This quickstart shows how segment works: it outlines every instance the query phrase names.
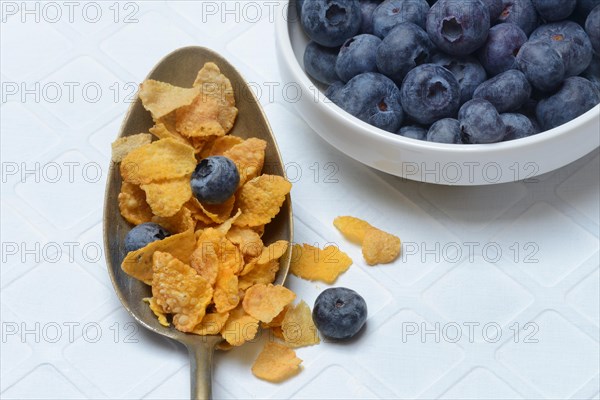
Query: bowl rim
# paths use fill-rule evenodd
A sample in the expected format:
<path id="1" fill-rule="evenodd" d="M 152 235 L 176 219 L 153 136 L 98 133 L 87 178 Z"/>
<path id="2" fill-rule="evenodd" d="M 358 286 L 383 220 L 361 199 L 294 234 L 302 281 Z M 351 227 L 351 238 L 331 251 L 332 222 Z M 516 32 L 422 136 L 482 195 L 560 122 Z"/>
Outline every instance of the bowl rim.
<path id="1" fill-rule="evenodd" d="M 482 155 L 495 153 L 500 154 L 510 152 L 516 148 L 521 150 L 538 146 L 542 143 L 552 142 L 567 135 L 570 131 L 578 129 L 596 119 L 600 122 L 600 103 L 580 116 L 558 127 L 527 137 L 508 141 L 485 144 L 452 144 L 431 142 L 409 138 L 375 127 L 351 115 L 330 101 L 323 101 L 326 97 L 316 84 L 312 81 L 303 69 L 297 59 L 292 46 L 290 32 L 291 24 L 297 23 L 298 18 L 289 16 L 292 7 L 289 7 L 287 12 L 278 13 L 275 23 L 275 31 L 276 39 L 279 43 L 278 50 L 283 52 L 282 56 L 290 69 L 294 78 L 303 92 L 314 93 L 314 89 L 318 90 L 320 95 L 317 101 L 327 110 L 328 114 L 353 126 L 356 132 L 363 138 L 371 139 L 375 138 L 390 145 L 396 145 L 400 144 L 409 151 L 421 152 L 426 151 L 433 155 L 448 154 L 467 156 L 475 154 Z"/>

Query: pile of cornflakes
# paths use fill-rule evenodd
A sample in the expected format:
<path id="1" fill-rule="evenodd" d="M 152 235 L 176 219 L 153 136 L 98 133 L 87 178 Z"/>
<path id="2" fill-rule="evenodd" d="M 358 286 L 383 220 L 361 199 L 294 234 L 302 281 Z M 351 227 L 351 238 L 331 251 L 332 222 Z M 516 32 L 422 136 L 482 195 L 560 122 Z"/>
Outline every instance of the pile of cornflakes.
<path id="1" fill-rule="evenodd" d="M 352 265 L 351 258 L 334 245 L 321 249 L 307 244 L 290 246 L 282 239 L 266 246 L 261 239 L 266 226 L 279 212 L 292 186 L 283 176 L 262 174 L 267 143 L 259 138 L 244 139 L 228 134 L 233 127 L 238 113 L 231 83 L 214 63 L 205 63 L 191 88 L 183 88 L 149 79 L 140 85 L 139 96 L 145 109 L 151 113 L 154 123 L 149 132 L 120 138 L 113 145 L 113 161 L 120 163 L 122 183 L 118 204 L 122 217 L 132 225 L 154 221 L 172 234 L 127 254 L 122 263 L 122 269 L 131 276 L 151 286 L 152 296 L 144 300 L 163 326 L 172 326 L 183 332 L 199 335 L 221 335 L 224 341 L 220 348 L 239 346 L 256 337 L 259 328 L 268 329 L 282 342 L 268 341 L 251 368 L 256 377 L 278 383 L 298 373 L 302 360 L 297 357 L 293 348 L 318 344 L 320 340 L 309 306 L 303 301 L 295 304 L 296 294 L 281 285 L 273 285 L 278 271 L 280 258 L 291 250 L 290 272 L 307 280 L 318 280 L 331 284 Z M 234 195 L 221 204 L 203 204 L 191 193 L 190 178 L 200 160 L 212 156 L 226 156 L 234 162 L 240 175 L 239 185 Z M 354 217 L 338 217 L 333 223 L 350 241 L 361 244 L 365 260 L 370 265 L 392 262 L 400 253 L 400 239 Z"/>
<path id="2" fill-rule="evenodd" d="M 267 224 L 277 215 L 291 189 L 291 185 L 284 177 L 262 174 L 267 142 L 257 138 L 244 139 L 229 135 L 238 113 L 231 84 L 214 63 L 205 63 L 191 88 L 183 88 L 148 79 L 140 85 L 139 96 L 145 109 L 151 113 L 155 125 L 148 132 L 125 137 L 113 143 L 113 160 L 120 163 L 120 171 L 123 181 L 118 200 L 120 212 L 124 219 L 135 226 L 149 221 L 157 223 L 169 231 L 172 235 L 127 254 L 122 263 L 122 269 L 131 276 L 151 286 L 153 296 L 144 300 L 163 326 L 173 326 L 180 331 L 200 335 L 221 335 L 229 346 L 238 346 L 254 338 L 260 326 L 272 330 L 284 343 L 268 343 L 251 369 L 257 377 L 273 382 L 280 381 L 298 372 L 300 361 L 292 348 L 320 343 L 308 306 L 303 302 L 293 306 L 296 295 L 285 287 L 273 284 L 279 268 L 279 260 L 288 250 L 289 242 L 281 240 L 265 246 L 261 238 Z M 236 165 L 241 178 L 238 189 L 230 199 L 219 205 L 203 204 L 193 196 L 190 186 L 191 175 L 200 159 L 216 155 L 228 156 Z"/>

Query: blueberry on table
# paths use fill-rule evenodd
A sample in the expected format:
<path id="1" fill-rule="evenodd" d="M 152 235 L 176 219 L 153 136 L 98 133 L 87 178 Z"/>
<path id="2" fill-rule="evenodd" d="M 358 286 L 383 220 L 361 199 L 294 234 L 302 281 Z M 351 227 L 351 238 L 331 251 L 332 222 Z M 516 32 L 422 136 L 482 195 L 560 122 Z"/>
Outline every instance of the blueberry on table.
<path id="1" fill-rule="evenodd" d="M 347 39 L 357 34 L 361 26 L 361 10 L 358 1 L 354 0 L 307 0 L 302 6 L 301 23 L 306 34 L 314 41 L 323 46 L 330 47 L 340 46 Z"/>
<path id="2" fill-rule="evenodd" d="M 586 69 L 591 61 L 593 54 L 592 44 L 584 29 L 578 24 L 572 21 L 563 21 L 546 24 L 541 26 L 532 33 L 529 40 L 534 41 L 542 40 L 547 42 L 555 50 L 559 53 L 565 66 L 565 71 L 566 77 L 578 75 Z"/>
<path id="3" fill-rule="evenodd" d="M 588 35 L 594 50 L 597 55 L 600 55 L 600 4 L 591 11 L 586 20 L 585 25 L 585 30 Z"/>
<path id="4" fill-rule="evenodd" d="M 320 82 L 327 84 L 330 84 L 339 79 L 336 73 L 335 66 L 338 54 L 338 49 L 325 47 L 320 45 L 312 41 L 306 47 L 303 58 L 305 70 L 309 75 Z"/>
<path id="5" fill-rule="evenodd" d="M 561 56 L 550 44 L 545 41 L 528 41 L 522 46 L 517 55 L 516 59 L 518 67 L 525 75 L 532 86 L 537 89 L 543 92 L 550 92 L 557 89 L 565 77 L 565 68 L 563 60 Z"/>
<path id="6" fill-rule="evenodd" d="M 527 40 L 527 35 L 516 25 L 512 23 L 501 23 L 494 26 L 490 29 L 488 37 L 485 43 L 479 51 L 479 59 L 482 65 L 490 76 L 493 76 L 511 69 L 516 68 L 516 56 L 520 48 Z"/>
<path id="7" fill-rule="evenodd" d="M 404 126 L 396 133 L 399 135 L 410 138 L 420 140 L 426 140 L 427 132 L 428 131 L 424 128 L 416 126 Z"/>
<path id="8" fill-rule="evenodd" d="M 383 40 L 377 50 L 376 63 L 379 71 L 392 79 L 400 86 L 402 81 L 408 72 L 417 66 L 428 62 L 433 52 L 434 47 L 426 32 L 418 26 L 410 22 L 407 22 L 396 25 Z"/>
<path id="9" fill-rule="evenodd" d="M 443 51 L 452 55 L 469 55 L 483 45 L 486 40 L 490 26 L 490 19 L 488 7 L 480 0 L 459 1 L 453 0 L 439 0 L 430 9 L 427 17 L 426 26 L 427 33 L 434 44 Z"/>
<path id="10" fill-rule="evenodd" d="M 506 127 L 506 134 L 504 138 L 504 141 L 514 140 L 534 135 L 534 134 L 538 133 L 534 126 L 529 118 L 522 114 L 516 113 L 504 113 L 499 115 L 503 122 Z"/>
<path id="11" fill-rule="evenodd" d="M 455 77 L 460 85 L 461 95 L 461 104 L 471 99 L 476 88 L 488 78 L 485 70 L 479 62 L 474 58 L 470 56 L 458 57 L 450 56 L 443 53 L 437 53 L 432 57 L 431 62 L 434 64 L 439 65 L 449 70 Z"/>
<path id="12" fill-rule="evenodd" d="M 404 80 L 400 91 L 402 106 L 405 112 L 415 121 L 422 124 L 430 124 L 442 118 L 455 116 L 460 104 L 461 93 L 459 83 L 451 72 L 445 68 L 434 64 L 424 64 L 415 68 L 408 73 Z"/>
<path id="13" fill-rule="evenodd" d="M 136 226 L 129 231 L 124 240 L 125 251 L 128 252 L 134 251 L 144 247 L 150 243 L 170 236 L 169 232 L 161 226 L 155 223 L 148 222 Z"/>
<path id="14" fill-rule="evenodd" d="M 482 83 L 475 91 L 473 95 L 473 99 L 483 99 L 487 100 L 494 105 L 499 113 L 517 110 L 527 102 L 531 94 L 531 86 L 523 73 L 517 70 L 508 70 Z"/>
<path id="15" fill-rule="evenodd" d="M 349 339 L 358 333 L 366 321 L 367 317 L 367 306 L 365 300 L 356 291 L 343 287 L 325 289 L 317 298 L 315 302 L 312 314 L 314 323 L 321 334 L 327 338 L 340 340 Z"/>
<path id="16" fill-rule="evenodd" d="M 538 25 L 538 16 L 534 6 L 531 0 L 502 0 L 503 5 L 503 9 L 499 18 L 498 17 L 498 22 L 508 22 L 517 24 L 528 36 Z"/>
<path id="17" fill-rule="evenodd" d="M 432 124 L 427 134 L 426 140 L 432 142 L 455 144 L 461 144 L 462 142 L 460 126 L 460 122 L 458 120 L 450 118 L 445 118 L 440 120 L 439 120 Z"/>
<path id="18" fill-rule="evenodd" d="M 506 128 L 500 116 L 495 108 L 490 102 L 480 99 L 473 99 L 464 104 L 460 109 L 458 116 L 460 122 L 461 136 L 463 143 L 477 144 L 486 143 L 493 143 L 502 141 L 506 133 Z"/>
<path id="19" fill-rule="evenodd" d="M 559 90 L 553 95 L 545 99 L 540 100 L 537 106 L 536 111 L 537 118 L 544 130 L 548 130 L 554 128 L 572 120 L 585 113 L 595 106 L 600 103 L 600 94 L 594 85 L 586 79 L 581 77 L 571 77 L 566 79 Z"/>
<path id="20" fill-rule="evenodd" d="M 237 189 L 240 179 L 239 172 L 235 164 L 231 159 L 221 156 L 211 156 L 200 161 L 193 173 L 190 181 L 192 192 L 199 201 L 206 204 L 222 204 L 234 194 Z"/>
<path id="21" fill-rule="evenodd" d="M 411 22 L 424 29 L 428 11 L 430 8 L 428 4 L 425 0 L 386 0 L 375 9 L 373 16 L 373 33 L 381 38 L 386 37 L 389 32 L 397 25 L 404 22 Z"/>
<path id="22" fill-rule="evenodd" d="M 335 65 L 335 71 L 341 80 L 346 82 L 355 76 L 362 73 L 369 72 L 377 72 L 376 57 L 378 45 L 382 42 L 379 37 L 369 34 L 361 34 L 347 40 L 342 46 L 337 57 Z"/>

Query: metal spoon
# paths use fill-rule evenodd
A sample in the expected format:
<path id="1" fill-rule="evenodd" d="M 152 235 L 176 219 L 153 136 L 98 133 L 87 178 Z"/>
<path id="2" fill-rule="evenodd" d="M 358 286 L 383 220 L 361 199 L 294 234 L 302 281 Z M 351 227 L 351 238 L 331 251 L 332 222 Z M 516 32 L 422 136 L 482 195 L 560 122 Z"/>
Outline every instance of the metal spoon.
<path id="1" fill-rule="evenodd" d="M 123 245 L 123 239 L 131 227 L 121 216 L 118 208 L 117 197 L 120 191 L 121 181 L 118 165 L 111 163 L 107 181 L 104 208 L 104 242 L 107 267 L 116 293 L 125 308 L 138 323 L 156 333 L 178 341 L 185 345 L 189 352 L 191 375 L 191 399 L 208 399 L 212 397 L 211 386 L 211 370 L 212 358 L 215 346 L 223 339 L 219 336 L 199 336 L 181 332 L 172 327 L 168 328 L 161 326 L 147 305 L 141 299 L 152 296 L 150 287 L 126 274 L 121 268 L 121 263 L 126 254 Z M 235 124 L 230 134 L 244 138 L 255 137 L 265 140 L 267 144 L 264 172 L 284 176 L 284 165 L 272 131 L 260 104 L 239 72 L 223 57 L 211 50 L 201 47 L 183 47 L 169 54 L 156 65 L 147 78 L 166 82 L 183 87 L 191 87 L 198 72 L 206 62 L 215 62 L 223 74 L 229 78 L 232 84 L 239 113 Z M 266 228 L 263 238 L 265 245 L 281 239 L 292 242 L 293 226 L 291 202 L 289 194 L 279 214 Z M 121 127 L 119 137 L 148 131 L 153 125 L 150 113 L 143 108 L 141 102 L 138 98 L 130 107 Z M 276 278 L 276 284 L 283 284 L 289 268 L 291 253 L 289 249 L 280 262 L 280 269 Z"/>

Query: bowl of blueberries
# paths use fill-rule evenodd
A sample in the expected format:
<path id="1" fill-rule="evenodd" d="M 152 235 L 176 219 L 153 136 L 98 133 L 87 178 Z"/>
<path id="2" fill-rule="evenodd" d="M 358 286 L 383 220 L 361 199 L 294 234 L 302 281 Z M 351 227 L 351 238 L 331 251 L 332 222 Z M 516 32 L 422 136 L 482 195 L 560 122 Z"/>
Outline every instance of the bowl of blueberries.
<path id="1" fill-rule="evenodd" d="M 600 145 L 600 0 L 292 0 L 287 9 L 275 22 L 279 66 L 284 81 L 297 86 L 301 94 L 293 104 L 302 117 L 321 137 L 347 155 L 373 168 L 411 180 L 450 185 L 484 185 L 528 179 L 564 166 L 595 150 Z"/>

